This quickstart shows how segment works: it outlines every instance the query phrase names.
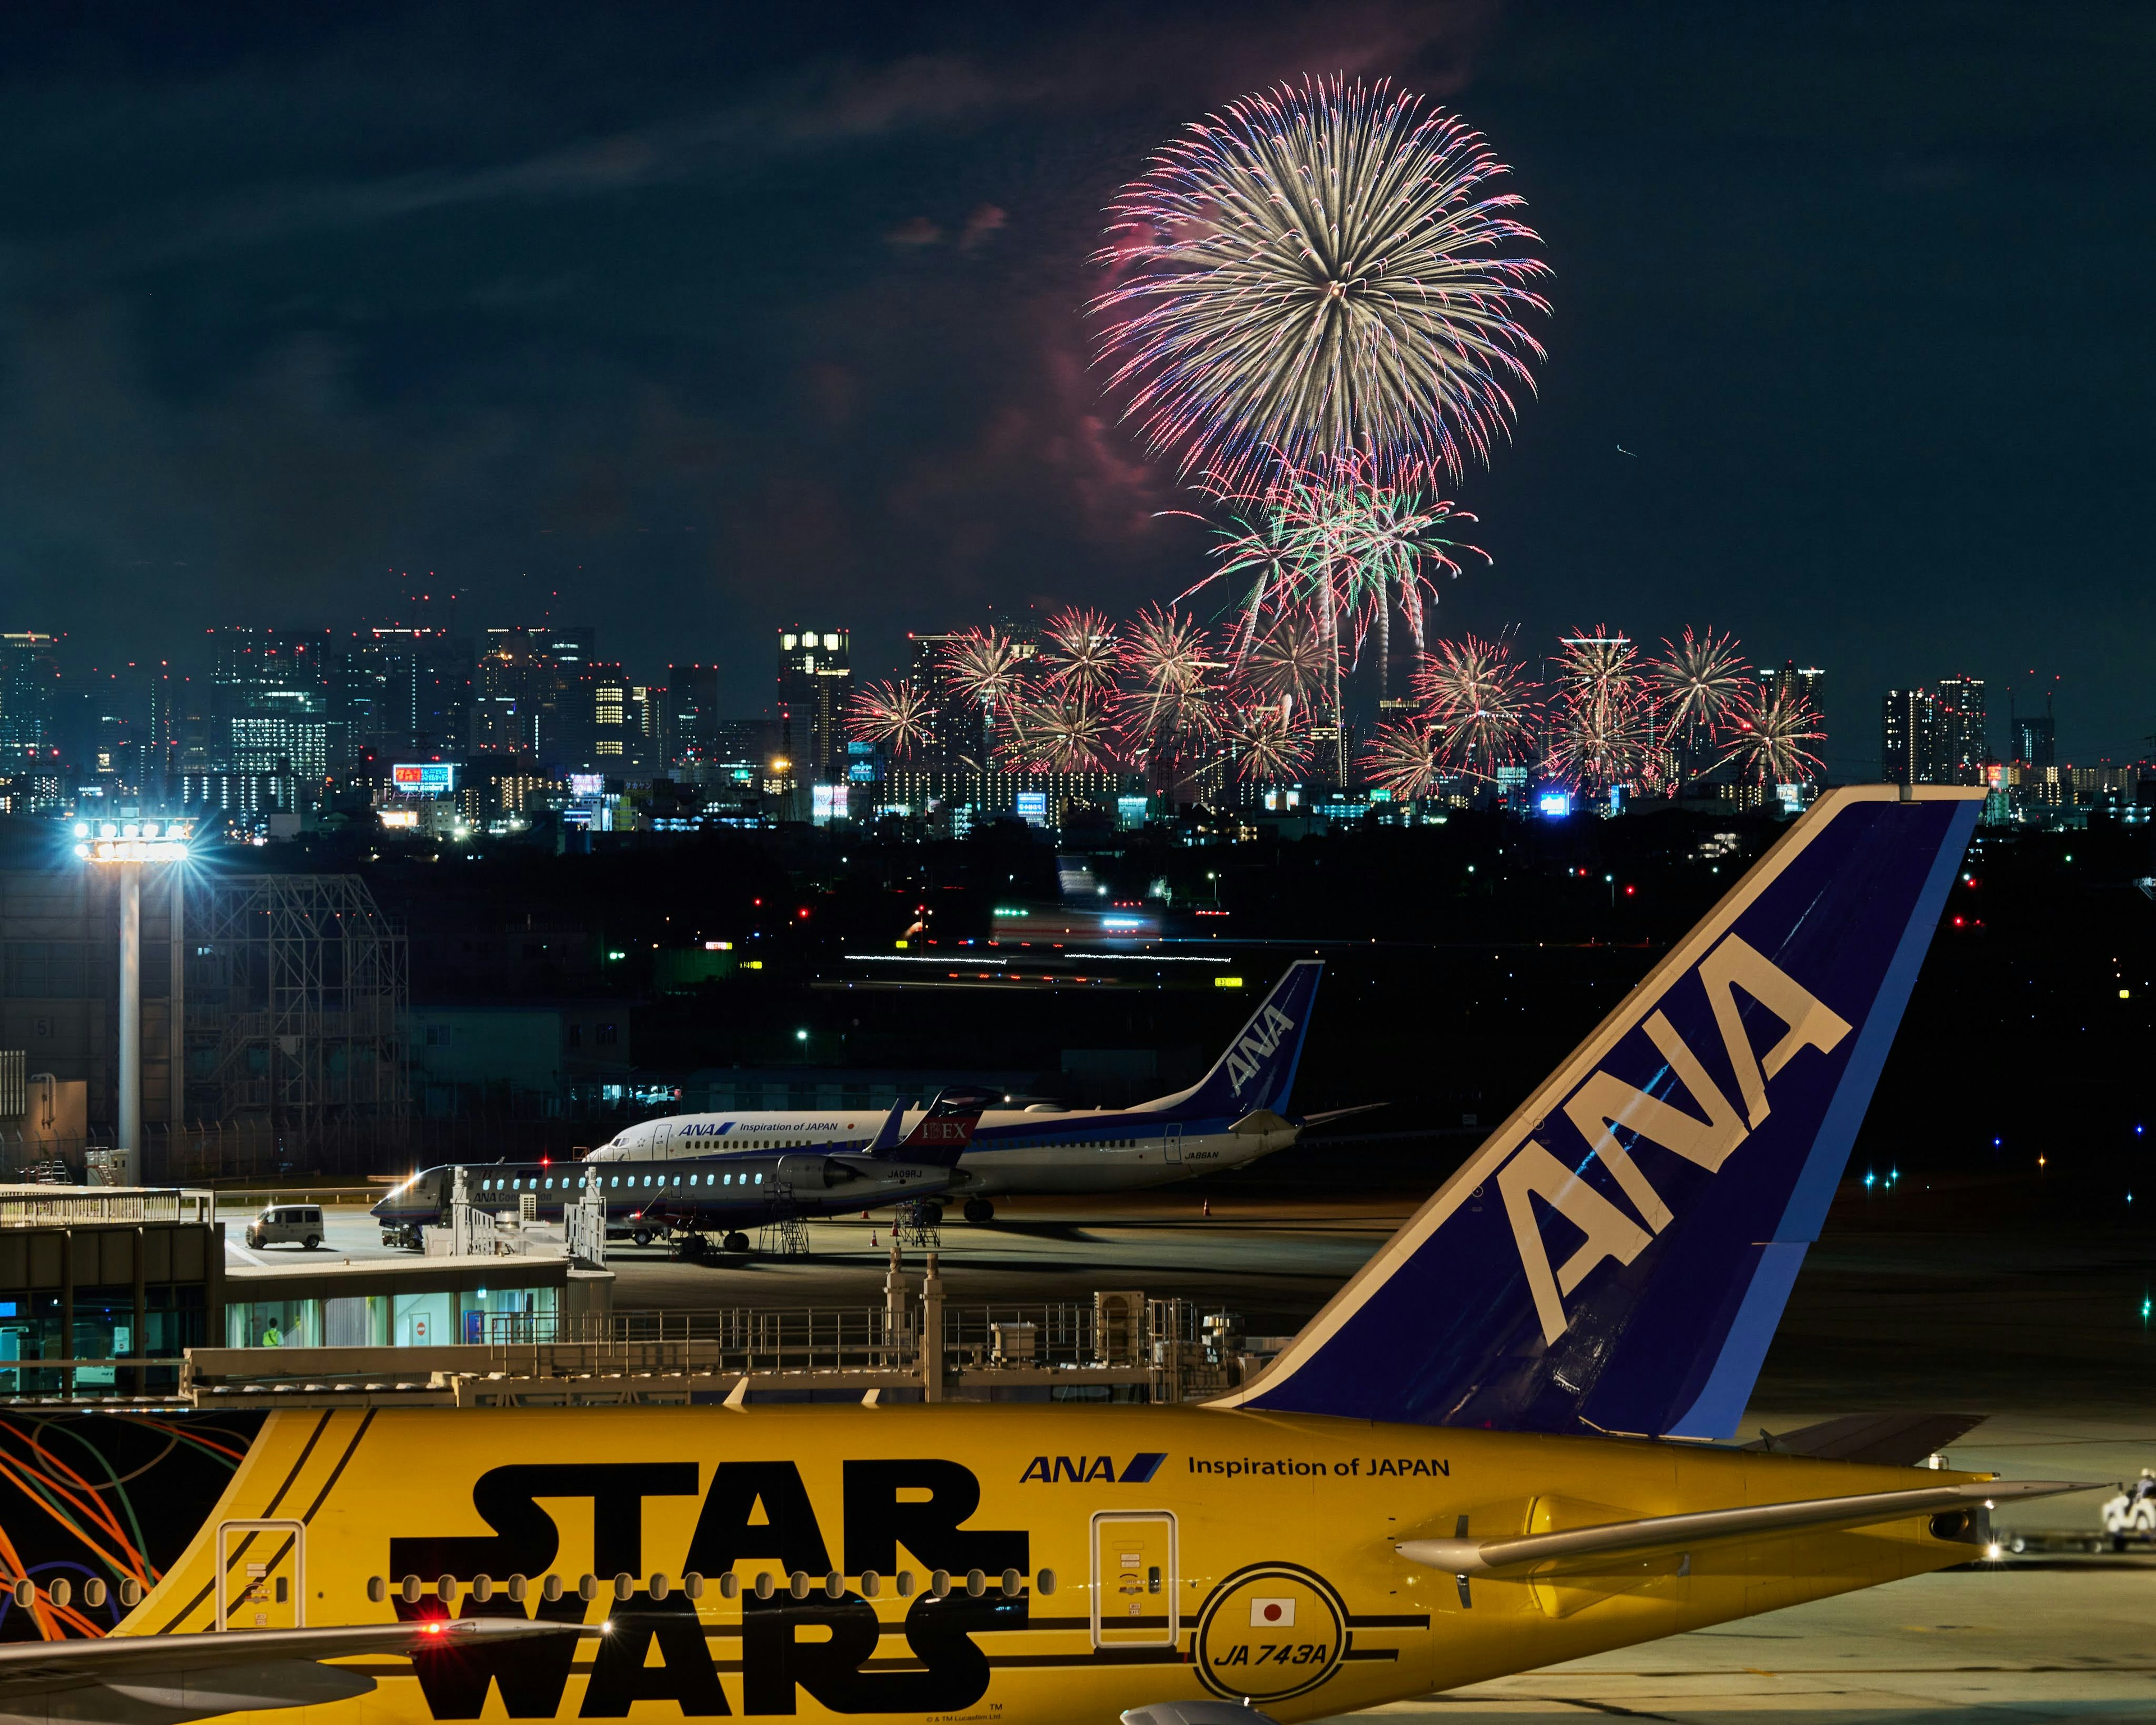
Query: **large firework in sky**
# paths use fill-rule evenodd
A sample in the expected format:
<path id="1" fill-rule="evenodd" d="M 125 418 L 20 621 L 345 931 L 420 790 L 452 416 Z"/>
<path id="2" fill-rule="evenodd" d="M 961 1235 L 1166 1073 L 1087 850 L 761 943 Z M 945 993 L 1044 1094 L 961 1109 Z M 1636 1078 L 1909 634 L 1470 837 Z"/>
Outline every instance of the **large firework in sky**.
<path id="1" fill-rule="evenodd" d="M 1532 285 L 1548 266 L 1524 251 L 1537 237 L 1510 213 L 1524 200 L 1490 188 L 1504 170 L 1481 136 L 1442 108 L 1389 86 L 1334 78 L 1242 98 L 1166 145 L 1112 203 L 1107 243 L 1095 256 L 1113 280 L 1095 300 L 1100 361 L 1152 448 L 1221 494 L 1250 494 L 1282 470 L 1310 470 L 1348 456 L 1373 462 L 1382 481 L 1488 458 L 1543 352 L 1522 320 L 1548 309 Z"/>

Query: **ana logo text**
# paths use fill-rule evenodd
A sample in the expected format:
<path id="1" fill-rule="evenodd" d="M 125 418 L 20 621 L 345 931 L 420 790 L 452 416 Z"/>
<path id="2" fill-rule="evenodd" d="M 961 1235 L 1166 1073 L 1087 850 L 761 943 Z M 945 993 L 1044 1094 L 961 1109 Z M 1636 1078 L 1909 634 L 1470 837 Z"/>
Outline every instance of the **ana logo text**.
<path id="1" fill-rule="evenodd" d="M 1019 1477 L 1019 1482 L 1069 1483 L 1109 1482 L 1143 1484 L 1151 1481 L 1166 1459 L 1165 1452 L 1140 1452 L 1118 1471 L 1111 1455 L 1040 1456 L 1033 1457 Z"/>
<path id="2" fill-rule="evenodd" d="M 1227 1068 L 1233 1091 L 1240 1098 L 1247 1083 L 1262 1071 L 1262 1063 L 1277 1052 L 1282 1035 L 1296 1029 L 1296 1022 L 1269 1002 L 1249 1029 L 1238 1040 L 1227 1055 Z"/>
<path id="3" fill-rule="evenodd" d="M 1562 1105 L 1561 1111 L 1586 1141 L 1636 1214 L 1627 1214 L 1532 1137 L 1527 1139 L 1496 1175 L 1547 1342 L 1554 1344 L 1569 1327 L 1563 1301 L 1605 1258 L 1626 1265 L 1676 1218 L 1616 1134 L 1652 1142 L 1712 1173 L 1770 1115 L 1767 1084 L 1804 1047 L 1830 1053 L 1849 1034 L 1851 1025 L 1733 933 L 1712 951 L 1693 973 L 1704 988 L 1738 1092 L 1738 1103 L 1726 1096 L 1660 1009 L 1640 1026 L 1698 1112 L 1688 1112 L 1602 1070 L 1592 1073 Z M 1534 1211 L 1536 1199 L 1562 1214 L 1585 1238 L 1563 1263 L 1553 1268 Z M 1755 1051 L 1739 1014 L 1738 991 L 1780 1019 L 1785 1032 L 1763 1058 Z"/>

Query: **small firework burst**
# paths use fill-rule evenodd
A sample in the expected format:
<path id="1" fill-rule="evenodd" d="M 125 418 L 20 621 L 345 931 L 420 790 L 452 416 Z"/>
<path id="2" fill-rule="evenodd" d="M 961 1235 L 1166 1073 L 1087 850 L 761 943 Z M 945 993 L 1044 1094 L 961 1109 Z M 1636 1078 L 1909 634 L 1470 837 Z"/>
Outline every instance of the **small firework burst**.
<path id="1" fill-rule="evenodd" d="M 1527 751 L 1539 710 L 1538 691 L 1505 644 L 1486 642 L 1470 634 L 1457 641 L 1441 641 L 1415 676 L 1414 685 L 1426 718 L 1442 735 L 1442 748 L 1448 762 L 1486 777 L 1496 767 L 1517 762 Z"/>
<path id="2" fill-rule="evenodd" d="M 1561 774 L 1585 790 L 1599 793 L 1615 787 L 1642 788 L 1658 754 L 1653 706 L 1635 689 L 1614 682 L 1568 691 L 1553 738 L 1553 762 Z"/>
<path id="3" fill-rule="evenodd" d="M 1001 706 L 1013 693 L 1025 660 L 1015 642 L 994 629 L 975 627 L 958 634 L 944 648 L 943 660 L 953 685 L 978 706 L 991 711 Z"/>
<path id="4" fill-rule="evenodd" d="M 1059 613 L 1045 624 L 1046 648 L 1040 659 L 1049 682 L 1061 692 L 1090 699 L 1105 694 L 1115 683 L 1119 660 L 1118 632 L 1104 614 L 1090 609 L 1073 607 Z"/>
<path id="5" fill-rule="evenodd" d="M 1407 722 L 1384 724 L 1377 729 L 1362 757 L 1361 768 L 1372 781 L 1387 788 L 1397 800 L 1407 801 L 1428 795 L 1448 771 L 1440 732 L 1427 723 Z"/>
<path id="6" fill-rule="evenodd" d="M 1236 777 L 1244 781 L 1281 781 L 1300 778 L 1311 757 L 1311 742 L 1306 728 L 1296 719 L 1291 701 L 1285 700 L 1230 709 L 1220 726 L 1220 737 L 1233 758 Z"/>
<path id="7" fill-rule="evenodd" d="M 1611 634 L 1599 624 L 1592 632 L 1578 632 L 1562 639 L 1558 662 L 1558 677 L 1567 699 L 1577 699 L 1588 693 L 1618 695 L 1629 700 L 1640 693 L 1640 681 L 1636 645 L 1626 636 Z"/>
<path id="8" fill-rule="evenodd" d="M 1747 781 L 1764 787 L 1803 783 L 1821 768 L 1822 762 L 1807 746 L 1824 740 L 1825 732 L 1814 710 L 1801 693 L 1791 688 L 1754 685 L 1738 705 L 1727 731 L 1727 758 L 1738 762 Z"/>
<path id="9" fill-rule="evenodd" d="M 1217 665 L 1206 631 L 1173 609 L 1152 607 L 1141 612 L 1125 634 L 1121 661 L 1125 680 L 1118 698 L 1118 721 L 1124 747 L 1129 757 L 1168 770 L 1188 762 L 1216 741 L 1219 724 Z"/>
<path id="10" fill-rule="evenodd" d="M 856 740 L 886 743 L 895 758 L 903 758 L 932 739 L 932 706 L 927 696 L 909 678 L 865 685 L 855 692 L 847 705 L 844 722 L 849 735 Z"/>
<path id="11" fill-rule="evenodd" d="M 1022 697 L 1009 704 L 999 751 L 1014 763 L 1036 771 L 1072 773 L 1102 770 L 1113 763 L 1116 738 L 1111 721 L 1099 703 L 1082 695 L 1050 691 L 1035 699 Z"/>
<path id="12" fill-rule="evenodd" d="M 1252 646 L 1242 665 L 1242 681 L 1269 698 L 1286 698 L 1301 706 L 1330 688 L 1337 659 L 1332 643 L 1312 619 L 1300 610 L 1282 616 Z"/>
<path id="13" fill-rule="evenodd" d="M 1697 636 L 1688 627 L 1680 642 L 1664 641 L 1665 655 L 1649 662 L 1646 675 L 1660 696 L 1665 741 L 1682 737 L 1687 741 L 1720 734 L 1743 697 L 1748 682 L 1738 644 L 1732 636 L 1710 629 Z"/>

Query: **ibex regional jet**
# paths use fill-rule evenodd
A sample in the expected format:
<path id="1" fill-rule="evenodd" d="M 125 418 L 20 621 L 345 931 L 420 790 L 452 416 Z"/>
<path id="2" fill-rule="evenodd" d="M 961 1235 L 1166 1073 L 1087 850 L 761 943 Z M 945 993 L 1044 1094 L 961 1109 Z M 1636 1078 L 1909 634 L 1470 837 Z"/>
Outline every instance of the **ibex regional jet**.
<path id="1" fill-rule="evenodd" d="M 603 1717 L 992 1720 L 1048 1725 L 1305 1720 L 1352 1712 L 1953 1565 L 1979 1554 L 1993 1503 L 2069 1488 L 1912 1466 L 1935 1441 L 1891 1419 L 1866 1434 L 1785 1435 L 1771 1452 L 1729 1446 L 1794 1276 L 1820 1225 L 1978 813 L 1978 790 L 1871 787 L 1825 795 L 1258 1378 L 1209 1405 L 979 1404 L 403 1409 L 330 1407 L 156 1416 L 41 1411 L 13 1446 L 20 1512 L 7 1515 L 0 1714 L 83 1725 L 152 1725 L 305 1707 L 317 1725 Z"/>

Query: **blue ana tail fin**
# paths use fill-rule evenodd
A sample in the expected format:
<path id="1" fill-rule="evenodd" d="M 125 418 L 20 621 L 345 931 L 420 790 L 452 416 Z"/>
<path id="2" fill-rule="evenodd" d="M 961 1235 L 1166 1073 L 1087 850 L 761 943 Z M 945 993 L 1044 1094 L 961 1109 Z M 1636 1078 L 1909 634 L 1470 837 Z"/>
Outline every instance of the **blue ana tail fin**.
<path id="1" fill-rule="evenodd" d="M 1238 1118 L 1261 1109 L 1285 1114 L 1323 965 L 1321 961 L 1303 960 L 1291 965 L 1205 1077 L 1188 1091 L 1140 1106 L 1137 1111 L 1170 1114 L 1179 1118 Z"/>
<path id="2" fill-rule="evenodd" d="M 1979 789 L 1865 786 L 1826 793 L 1306 1329 L 1269 1370 L 1226 1404 L 1442 1425 L 1723 1439 L 1735 1431 L 1807 1246 L 1818 1233 L 1981 806 Z"/>

